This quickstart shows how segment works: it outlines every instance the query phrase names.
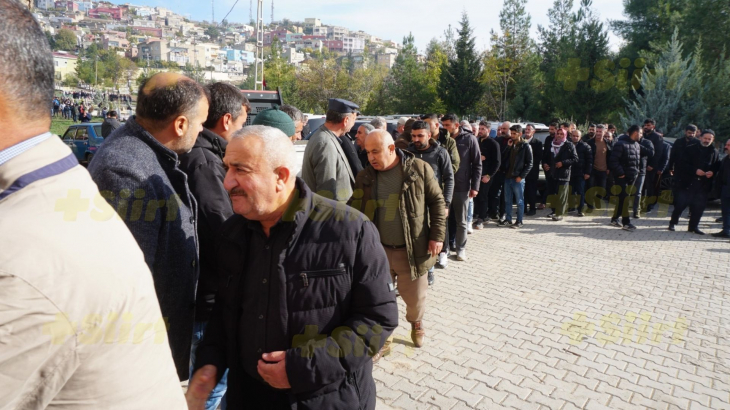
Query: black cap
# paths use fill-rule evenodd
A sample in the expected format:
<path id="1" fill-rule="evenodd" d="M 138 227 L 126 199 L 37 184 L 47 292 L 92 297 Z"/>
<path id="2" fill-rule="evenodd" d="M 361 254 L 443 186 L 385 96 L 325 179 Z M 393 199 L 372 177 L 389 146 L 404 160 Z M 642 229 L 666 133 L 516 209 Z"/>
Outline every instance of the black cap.
<path id="1" fill-rule="evenodd" d="M 353 102 L 342 99 L 334 98 L 333 99 L 329 99 L 328 110 L 340 113 L 359 113 L 359 106 Z"/>
<path id="2" fill-rule="evenodd" d="M 685 129 L 687 131 L 697 131 L 697 126 L 690 124 L 691 125 L 687 125 Z"/>

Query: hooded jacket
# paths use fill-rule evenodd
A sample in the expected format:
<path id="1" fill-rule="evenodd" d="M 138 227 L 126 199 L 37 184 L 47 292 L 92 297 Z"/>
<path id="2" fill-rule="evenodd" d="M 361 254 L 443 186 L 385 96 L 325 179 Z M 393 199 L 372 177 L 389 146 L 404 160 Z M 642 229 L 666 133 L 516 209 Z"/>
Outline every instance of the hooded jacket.
<path id="1" fill-rule="evenodd" d="M 428 148 L 424 150 L 418 150 L 412 142 L 408 147 L 407 151 L 414 154 L 415 158 L 421 159 L 430 165 L 434 172 L 434 177 L 442 187 L 444 199 L 448 208 L 453 198 L 454 186 L 454 177 L 449 154 L 444 147 L 440 146 L 440 142 L 430 139 L 430 143 Z"/>
<path id="2" fill-rule="evenodd" d="M 471 190 L 479 191 L 482 172 L 482 166 L 481 155 L 477 139 L 472 133 L 467 131 L 460 127 L 460 133 L 454 137 L 459 154 L 460 160 L 459 168 L 455 175 L 455 185 L 454 192 L 467 192 Z"/>

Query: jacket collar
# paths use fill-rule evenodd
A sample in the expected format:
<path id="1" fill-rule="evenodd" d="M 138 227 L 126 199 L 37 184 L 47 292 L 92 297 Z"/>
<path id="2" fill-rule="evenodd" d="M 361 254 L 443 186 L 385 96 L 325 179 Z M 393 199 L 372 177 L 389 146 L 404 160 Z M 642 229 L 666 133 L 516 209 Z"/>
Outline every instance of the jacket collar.
<path id="1" fill-rule="evenodd" d="M 416 158 L 413 153 L 396 148 L 396 153 L 400 159 L 400 163 L 403 169 L 404 181 L 404 188 L 414 181 L 418 178 L 417 172 L 412 168 Z M 377 172 L 371 165 L 366 169 L 365 178 L 363 181 L 363 185 L 370 186 L 374 184 L 377 178 Z"/>
<path id="2" fill-rule="evenodd" d="M 430 153 L 437 149 L 441 144 L 440 143 L 440 142 L 435 140 L 431 138 L 430 140 L 429 138 L 429 146 L 427 149 L 423 150 L 418 150 L 415 146 L 413 142 L 409 143 L 408 150 L 408 152 L 417 153 Z"/>
<path id="3" fill-rule="evenodd" d="M 212 152 L 218 156 L 222 159 L 224 157 L 228 142 L 223 138 L 214 132 L 208 129 L 204 128 L 202 132 L 199 135 L 193 148 L 200 148 L 208 150 Z"/>
<path id="4" fill-rule="evenodd" d="M 130 135 L 143 141 L 154 150 L 157 154 L 174 160 L 177 165 L 178 162 L 178 155 L 173 151 L 163 145 L 146 130 L 141 125 L 136 122 L 136 116 L 132 116 L 126 121 L 125 125 L 132 131 Z"/>

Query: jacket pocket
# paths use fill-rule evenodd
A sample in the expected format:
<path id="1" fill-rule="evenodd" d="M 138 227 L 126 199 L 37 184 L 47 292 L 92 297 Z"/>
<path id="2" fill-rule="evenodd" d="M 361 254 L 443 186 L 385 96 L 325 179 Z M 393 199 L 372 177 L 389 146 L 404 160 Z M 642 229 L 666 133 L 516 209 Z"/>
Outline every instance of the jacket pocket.
<path id="1" fill-rule="evenodd" d="M 305 311 L 329 308 L 334 306 L 343 301 L 349 293 L 351 286 L 351 279 L 343 262 L 334 268 L 301 271 L 294 276 L 289 278 L 287 285 L 287 299 L 289 311 Z"/>

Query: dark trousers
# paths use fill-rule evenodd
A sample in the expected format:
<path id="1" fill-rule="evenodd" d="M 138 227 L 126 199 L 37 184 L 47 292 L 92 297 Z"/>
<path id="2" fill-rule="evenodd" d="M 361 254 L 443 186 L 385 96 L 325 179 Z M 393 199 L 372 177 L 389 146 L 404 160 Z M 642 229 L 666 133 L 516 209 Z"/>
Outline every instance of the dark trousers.
<path id="1" fill-rule="evenodd" d="M 588 193 L 587 198 L 588 207 L 593 208 L 601 208 L 601 201 L 609 197 L 607 187 L 608 171 L 599 171 L 593 168 L 589 182 L 589 185 L 586 191 Z"/>
<path id="2" fill-rule="evenodd" d="M 622 224 L 625 225 L 630 224 L 630 219 L 629 206 L 631 203 L 630 199 L 634 197 L 636 189 L 635 187 L 636 175 L 630 179 L 627 177 L 615 179 L 616 185 L 621 189 L 618 193 L 618 202 L 613 214 L 612 220 L 618 220 L 619 217 L 622 217 Z"/>
<path id="3" fill-rule="evenodd" d="M 659 196 L 661 193 L 658 185 L 659 185 L 660 176 L 658 175 L 656 170 L 647 171 L 644 184 L 644 200 L 648 213 L 658 201 Z"/>
<path id="4" fill-rule="evenodd" d="M 567 210 L 568 200 L 568 194 L 570 189 L 569 185 L 569 181 L 560 181 L 553 179 L 551 179 L 549 190 L 548 202 L 550 202 L 551 208 L 553 213 L 558 216 L 564 215 Z"/>
<path id="5" fill-rule="evenodd" d="M 525 199 L 525 207 L 530 211 L 536 211 L 537 196 L 537 192 L 538 180 L 536 177 L 535 179 L 525 179 L 525 191 L 524 195 Z"/>
<path id="6" fill-rule="evenodd" d="M 586 180 L 584 179 L 583 174 L 580 174 L 578 178 L 572 179 L 570 184 L 573 197 L 571 204 L 571 208 L 576 206 L 577 202 L 577 208 L 578 212 L 582 212 L 584 207 L 586 198 L 585 191 Z"/>
<path id="7" fill-rule="evenodd" d="M 479 192 L 477 196 L 474 200 L 474 209 L 473 222 L 477 222 L 479 220 L 487 220 L 489 216 L 489 192 L 491 188 L 492 182 L 492 178 L 488 183 L 480 182 L 480 187 Z"/>
<path id="8" fill-rule="evenodd" d="M 708 192 L 699 184 L 694 184 L 686 189 L 677 189 L 675 194 L 674 207 L 670 221 L 670 224 L 677 225 L 683 211 L 688 207 L 690 211 L 690 218 L 688 230 L 692 231 L 697 229 L 701 218 L 705 210 L 708 199 Z"/>
<path id="9" fill-rule="evenodd" d="M 722 231 L 727 234 L 730 234 L 730 197 L 721 197 L 721 209 L 723 221 L 723 226 Z"/>
<path id="10" fill-rule="evenodd" d="M 488 205 L 488 213 L 490 217 L 502 216 L 504 213 L 504 203 L 503 190 L 506 173 L 498 171 L 490 181 L 491 184 L 489 192 Z"/>

